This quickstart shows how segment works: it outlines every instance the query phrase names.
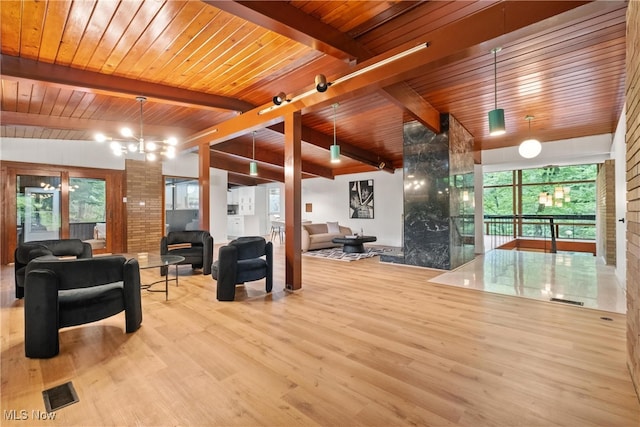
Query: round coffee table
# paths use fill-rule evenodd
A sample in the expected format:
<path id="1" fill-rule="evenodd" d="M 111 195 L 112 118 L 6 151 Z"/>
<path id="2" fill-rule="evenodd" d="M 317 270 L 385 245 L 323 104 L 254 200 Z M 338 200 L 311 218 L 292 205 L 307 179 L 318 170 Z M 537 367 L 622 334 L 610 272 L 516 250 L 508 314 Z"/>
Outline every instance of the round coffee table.
<path id="1" fill-rule="evenodd" d="M 175 265 L 175 277 L 170 279 L 168 270 L 163 280 L 156 281 L 149 284 L 141 285 L 141 289 L 145 289 L 150 292 L 164 292 L 166 295 L 164 300 L 168 300 L 168 284 L 169 280 L 175 280 L 177 287 L 178 285 L 178 264 L 184 260 L 184 257 L 175 255 L 165 255 L 142 253 L 138 253 L 134 254 L 123 254 L 127 258 L 133 258 L 137 260 L 140 269 L 146 269 L 162 267 L 166 267 L 170 265 Z M 165 289 L 151 289 L 151 286 L 164 282 L 165 284 Z"/>
<path id="2" fill-rule="evenodd" d="M 343 252 L 348 253 L 364 253 L 365 251 L 363 244 L 369 242 L 374 242 L 378 239 L 374 236 L 360 236 L 356 237 L 343 237 L 331 239 L 333 243 L 342 244 L 343 246 Z"/>

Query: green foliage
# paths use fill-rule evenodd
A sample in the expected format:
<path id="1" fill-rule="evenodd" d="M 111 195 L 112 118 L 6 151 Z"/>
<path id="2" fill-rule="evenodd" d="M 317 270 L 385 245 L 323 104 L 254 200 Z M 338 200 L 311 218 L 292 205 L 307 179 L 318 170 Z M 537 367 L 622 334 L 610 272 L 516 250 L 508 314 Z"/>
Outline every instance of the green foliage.
<path id="1" fill-rule="evenodd" d="M 596 207 L 596 186 L 597 164 L 584 165 L 559 166 L 522 170 L 522 183 L 520 187 L 522 191 L 521 210 L 522 215 L 595 215 Z M 508 216 L 521 213 L 515 211 L 514 206 L 514 188 L 518 188 L 518 183 L 513 183 L 515 174 L 511 171 L 484 173 L 484 187 L 483 199 L 485 215 L 504 215 Z M 560 226 L 558 233 L 560 238 L 595 239 L 595 229 L 593 225 L 571 224 Z M 540 236 L 545 232 L 543 227 L 535 225 L 523 227 L 523 236 Z M 563 197 L 555 198 L 555 191 L 558 187 L 562 189 Z M 541 194 L 546 194 L 551 204 L 542 203 Z"/>
<path id="2" fill-rule="evenodd" d="M 106 185 L 105 181 L 100 179 L 80 178 L 70 178 L 69 183 L 70 188 L 69 197 L 69 219 L 70 223 L 80 223 L 105 222 L 106 218 Z"/>

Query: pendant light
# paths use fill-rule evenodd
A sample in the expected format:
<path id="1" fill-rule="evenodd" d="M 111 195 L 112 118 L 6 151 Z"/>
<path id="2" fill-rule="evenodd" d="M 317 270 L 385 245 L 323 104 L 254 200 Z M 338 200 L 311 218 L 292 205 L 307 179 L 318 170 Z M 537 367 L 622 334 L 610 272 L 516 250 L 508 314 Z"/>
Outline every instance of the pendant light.
<path id="1" fill-rule="evenodd" d="M 530 127 L 531 125 L 531 120 L 535 117 L 530 115 L 526 115 L 524 119 L 529 121 L 529 138 L 521 143 L 518 149 L 520 155 L 525 158 L 530 159 L 535 157 L 540 154 L 541 150 L 541 143 L 537 140 L 530 137 L 531 131 Z"/>
<path id="2" fill-rule="evenodd" d="M 496 54 L 501 50 L 500 46 L 491 50 L 494 56 L 494 110 L 492 110 L 488 113 L 489 121 L 489 128 L 491 136 L 503 135 L 506 131 L 505 125 L 504 110 L 497 108 L 497 61 Z"/>
<path id="3" fill-rule="evenodd" d="M 255 137 L 256 131 L 253 131 L 252 134 L 253 139 L 252 146 L 252 151 L 253 149 L 252 156 L 252 160 L 250 163 L 250 176 L 257 176 L 258 174 L 257 168 L 257 164 L 255 161 Z"/>
<path id="4" fill-rule="evenodd" d="M 336 110 L 338 106 L 338 102 L 332 105 L 334 111 L 333 118 L 333 144 L 330 148 L 331 159 L 331 163 L 340 163 L 340 147 L 337 143 L 336 132 Z"/>

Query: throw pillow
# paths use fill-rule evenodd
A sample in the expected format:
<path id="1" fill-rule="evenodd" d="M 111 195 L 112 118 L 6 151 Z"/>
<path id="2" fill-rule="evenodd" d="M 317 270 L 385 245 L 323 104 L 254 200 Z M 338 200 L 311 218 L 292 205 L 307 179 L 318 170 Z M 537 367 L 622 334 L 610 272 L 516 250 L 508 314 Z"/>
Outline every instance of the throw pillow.
<path id="1" fill-rule="evenodd" d="M 339 222 L 327 222 L 327 232 L 331 234 L 340 234 L 340 229 L 338 223 Z"/>

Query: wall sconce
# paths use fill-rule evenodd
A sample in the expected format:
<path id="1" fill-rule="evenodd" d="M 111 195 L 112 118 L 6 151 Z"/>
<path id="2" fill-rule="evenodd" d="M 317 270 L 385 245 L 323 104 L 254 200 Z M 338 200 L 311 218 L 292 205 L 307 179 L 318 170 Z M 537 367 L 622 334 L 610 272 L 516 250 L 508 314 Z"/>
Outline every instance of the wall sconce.
<path id="1" fill-rule="evenodd" d="M 489 128 L 491 136 L 503 135 L 506 131 L 504 113 L 504 109 L 497 109 L 497 65 L 496 54 L 502 49 L 498 47 L 491 50 L 494 55 L 494 110 L 490 111 L 488 115 L 489 119 Z"/>
<path id="2" fill-rule="evenodd" d="M 280 92 L 272 98 L 274 104 L 277 105 L 281 105 L 283 102 L 288 101 L 290 101 L 286 98 L 286 94 L 284 92 Z"/>
<path id="3" fill-rule="evenodd" d="M 326 91 L 331 83 L 327 83 L 326 77 L 322 74 L 319 74 L 315 76 L 315 80 L 316 90 L 321 93 Z"/>

